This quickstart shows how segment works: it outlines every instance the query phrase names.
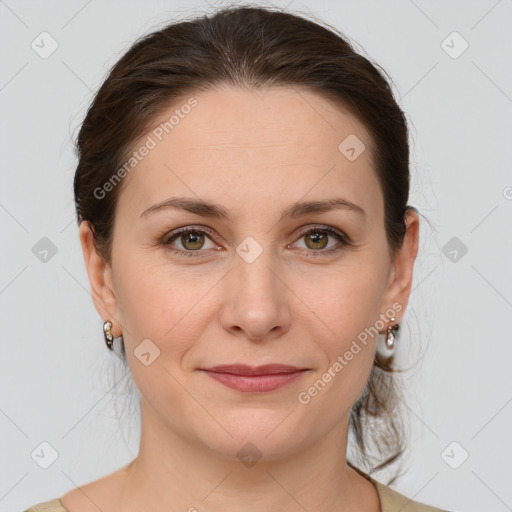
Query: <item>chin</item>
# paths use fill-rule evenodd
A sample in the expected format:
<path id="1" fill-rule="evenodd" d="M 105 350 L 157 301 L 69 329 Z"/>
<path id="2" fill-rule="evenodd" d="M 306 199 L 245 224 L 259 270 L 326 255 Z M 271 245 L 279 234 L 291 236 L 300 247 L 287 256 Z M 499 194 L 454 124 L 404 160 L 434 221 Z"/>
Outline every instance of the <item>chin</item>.
<path id="1" fill-rule="evenodd" d="M 229 433 L 220 427 L 215 429 L 214 436 L 211 428 L 206 432 L 197 433 L 202 443 L 209 449 L 223 459 L 246 463 L 249 468 L 253 461 L 271 461 L 283 459 L 296 452 L 305 441 L 306 431 L 288 419 L 283 421 L 290 412 L 281 410 L 271 411 L 263 409 L 255 411 L 246 411 L 245 415 L 239 410 L 235 416 L 225 417 L 221 424 Z"/>

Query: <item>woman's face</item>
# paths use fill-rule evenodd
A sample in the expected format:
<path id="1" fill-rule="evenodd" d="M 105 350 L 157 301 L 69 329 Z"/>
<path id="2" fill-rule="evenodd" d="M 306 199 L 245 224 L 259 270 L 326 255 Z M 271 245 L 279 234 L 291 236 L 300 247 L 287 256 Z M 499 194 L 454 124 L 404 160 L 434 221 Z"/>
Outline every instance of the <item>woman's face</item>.
<path id="1" fill-rule="evenodd" d="M 134 148 L 138 163 L 127 173 L 117 207 L 112 250 L 112 266 L 101 267 L 100 259 L 93 254 L 88 268 L 95 293 L 105 308 L 97 306 L 103 320 L 112 319 L 114 336 L 123 335 L 128 363 L 142 398 L 143 422 L 232 460 L 246 443 L 251 443 L 268 459 L 283 457 L 316 442 L 332 431 L 345 433 L 351 408 L 363 390 L 373 364 L 377 338 L 374 330 L 385 331 L 393 312 L 398 322 L 406 307 L 417 246 L 414 216 L 402 254 L 393 265 L 386 240 L 383 197 L 371 159 L 369 134 L 357 120 L 314 93 L 294 88 L 275 88 L 258 92 L 225 87 L 196 94 L 169 108 Z M 287 384 L 272 391 L 245 391 L 226 386 L 203 369 L 230 364 L 260 365 L 281 364 L 305 369 Z M 195 212 L 179 207 L 154 207 L 173 198 L 186 199 Z M 330 201 L 335 206 L 316 209 L 299 204 Z M 95 261 L 100 272 L 90 272 Z M 81 229 L 84 242 L 86 230 L 85 222 Z M 213 206 L 198 206 L 201 201 Z"/>

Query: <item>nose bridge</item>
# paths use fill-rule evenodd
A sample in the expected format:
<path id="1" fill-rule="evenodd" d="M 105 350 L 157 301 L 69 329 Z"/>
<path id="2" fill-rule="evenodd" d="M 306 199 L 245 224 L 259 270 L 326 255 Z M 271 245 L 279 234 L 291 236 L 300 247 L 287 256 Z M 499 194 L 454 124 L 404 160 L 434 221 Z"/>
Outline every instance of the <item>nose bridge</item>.
<path id="1" fill-rule="evenodd" d="M 233 277 L 236 281 L 237 293 L 238 297 L 247 296 L 254 301 L 262 300 L 266 303 L 277 301 L 282 298 L 280 289 L 283 285 L 277 278 L 275 274 L 275 268 L 279 268 L 279 263 L 274 256 L 274 252 L 269 244 L 257 240 L 251 236 L 247 236 L 236 248 L 237 257 L 235 260 Z"/>
<path id="2" fill-rule="evenodd" d="M 230 274 L 228 286 L 230 290 L 222 308 L 222 321 L 224 329 L 238 332 L 242 329 L 250 339 L 263 339 L 278 328 L 281 333 L 289 328 L 290 312 L 286 300 L 286 292 L 284 283 L 276 276 L 280 268 L 279 259 L 271 248 L 271 244 L 265 244 L 251 237 L 247 237 L 236 248 L 236 254 Z"/>

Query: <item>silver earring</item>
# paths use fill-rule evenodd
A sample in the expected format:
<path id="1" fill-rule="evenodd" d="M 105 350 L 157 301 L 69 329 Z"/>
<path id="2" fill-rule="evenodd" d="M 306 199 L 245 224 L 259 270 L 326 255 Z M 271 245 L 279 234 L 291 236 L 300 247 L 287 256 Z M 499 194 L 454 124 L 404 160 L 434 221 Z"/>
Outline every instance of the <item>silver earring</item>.
<path id="1" fill-rule="evenodd" d="M 112 324 L 108 319 L 103 325 L 103 329 L 105 342 L 108 348 L 108 349 L 113 350 L 113 342 L 114 338 L 111 331 Z"/>
<path id="2" fill-rule="evenodd" d="M 395 317 L 390 318 L 391 324 L 387 329 L 386 334 L 385 344 L 386 342 L 386 347 L 390 350 L 394 349 L 395 340 L 395 336 L 394 332 L 399 330 L 399 325 L 398 323 L 393 325 L 393 322 L 395 322 Z"/>

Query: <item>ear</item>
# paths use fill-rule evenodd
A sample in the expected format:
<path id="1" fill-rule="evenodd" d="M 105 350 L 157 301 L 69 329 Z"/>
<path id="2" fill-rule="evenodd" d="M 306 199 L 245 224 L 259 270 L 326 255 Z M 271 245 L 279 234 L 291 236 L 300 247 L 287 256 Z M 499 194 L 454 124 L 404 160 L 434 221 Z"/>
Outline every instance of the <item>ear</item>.
<path id="1" fill-rule="evenodd" d="M 103 321 L 109 320 L 113 323 L 111 330 L 114 337 L 118 337 L 122 334 L 121 323 L 121 317 L 119 313 L 118 306 L 114 290 L 112 271 L 111 267 L 97 252 L 93 242 L 93 234 L 90 225 L 88 221 L 82 221 L 79 230 L 80 239 L 86 268 L 90 284 L 93 301 L 95 307 Z"/>
<path id="2" fill-rule="evenodd" d="M 405 312 L 411 290 L 413 277 L 413 269 L 418 250 L 419 242 L 419 217 L 415 210 L 407 210 L 405 217 L 406 227 L 406 232 L 402 246 L 399 251 L 392 266 L 389 277 L 387 288 L 383 298 L 382 307 L 383 310 L 389 309 L 394 303 L 398 303 L 402 309 L 396 308 L 397 312 L 395 315 L 396 322 L 399 322 Z"/>

